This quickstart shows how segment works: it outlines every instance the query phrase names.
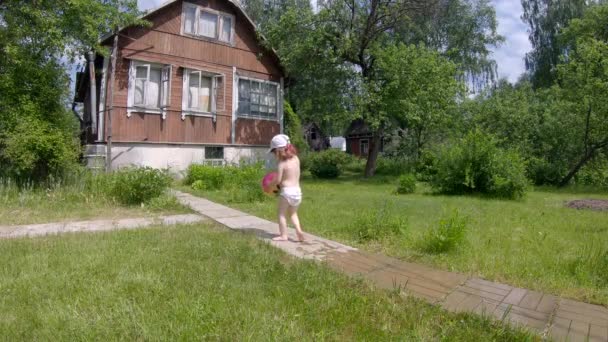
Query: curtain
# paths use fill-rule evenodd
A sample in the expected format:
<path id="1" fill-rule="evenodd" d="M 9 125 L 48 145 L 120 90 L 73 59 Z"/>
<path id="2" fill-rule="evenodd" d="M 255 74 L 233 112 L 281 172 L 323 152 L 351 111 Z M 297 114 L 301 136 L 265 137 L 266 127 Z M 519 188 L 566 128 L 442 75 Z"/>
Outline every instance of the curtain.
<path id="1" fill-rule="evenodd" d="M 210 77 L 201 77 L 201 86 L 199 94 L 200 98 L 199 103 L 200 105 L 199 110 L 206 112 L 211 112 L 211 95 L 212 81 Z"/>
<path id="2" fill-rule="evenodd" d="M 144 105 L 144 96 L 148 70 L 147 66 L 137 66 L 136 68 L 134 96 L 134 105 Z"/>
<path id="3" fill-rule="evenodd" d="M 195 34 L 196 8 L 194 7 L 187 7 L 185 10 L 184 20 L 185 20 L 184 28 L 184 32 L 190 34 Z"/>
<path id="4" fill-rule="evenodd" d="M 161 68 L 150 68 L 150 77 L 146 91 L 145 98 L 146 96 L 146 107 L 156 108 L 160 108 L 160 96 L 161 74 Z"/>
<path id="5" fill-rule="evenodd" d="M 216 38 L 217 28 L 217 15 L 202 11 L 200 13 L 199 34 L 207 37 Z"/>
<path id="6" fill-rule="evenodd" d="M 199 96 L 200 80 L 199 76 L 200 74 L 196 72 L 189 73 L 188 99 L 188 108 L 195 109 L 199 107 Z"/>
<path id="7" fill-rule="evenodd" d="M 232 18 L 227 16 L 223 16 L 222 19 L 222 29 L 220 35 L 220 40 L 227 42 L 230 42 L 231 40 L 232 22 Z"/>

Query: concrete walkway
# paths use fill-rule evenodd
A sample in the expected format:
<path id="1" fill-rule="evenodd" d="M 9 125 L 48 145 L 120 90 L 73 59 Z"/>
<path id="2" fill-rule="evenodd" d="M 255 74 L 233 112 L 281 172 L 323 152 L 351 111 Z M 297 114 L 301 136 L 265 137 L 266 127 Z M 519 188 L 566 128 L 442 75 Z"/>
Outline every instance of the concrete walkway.
<path id="1" fill-rule="evenodd" d="M 401 290 L 403 294 L 420 298 L 454 312 L 472 312 L 485 315 L 521 326 L 557 341 L 589 341 L 608 342 L 608 308 L 561 298 L 535 291 L 510 286 L 460 274 L 433 269 L 422 265 L 406 262 L 380 255 L 367 253 L 343 244 L 308 234 L 306 243 L 286 242 L 276 242 L 269 240 L 279 232 L 277 224 L 186 193 L 174 191 L 180 201 L 194 210 L 232 229 L 252 233 L 276 247 L 296 257 L 324 262 L 332 268 L 354 276 L 360 276 L 371 281 L 381 288 Z M 295 237 L 295 232 L 290 228 L 290 236 Z"/>
<path id="2" fill-rule="evenodd" d="M 14 226 L 0 226 L 0 238 L 11 238 L 28 237 L 49 235 L 72 232 L 85 232 L 106 231 L 122 229 L 136 229 L 156 225 L 165 225 L 188 224 L 200 222 L 207 220 L 206 218 L 199 215 L 191 214 L 180 215 L 164 216 L 149 218 L 138 218 L 111 220 L 99 220 L 37 224 Z"/>

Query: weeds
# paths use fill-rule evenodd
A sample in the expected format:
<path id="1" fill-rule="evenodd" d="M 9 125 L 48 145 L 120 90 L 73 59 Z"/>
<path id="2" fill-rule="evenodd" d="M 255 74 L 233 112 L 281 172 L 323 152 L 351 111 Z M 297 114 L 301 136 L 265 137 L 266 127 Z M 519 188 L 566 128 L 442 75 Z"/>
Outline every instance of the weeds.
<path id="1" fill-rule="evenodd" d="M 467 220 L 459 215 L 459 211 L 454 211 L 449 216 L 441 218 L 436 227 L 428 230 L 422 242 L 422 248 L 426 253 L 435 254 L 445 253 L 455 249 L 464 242 L 467 229 Z"/>

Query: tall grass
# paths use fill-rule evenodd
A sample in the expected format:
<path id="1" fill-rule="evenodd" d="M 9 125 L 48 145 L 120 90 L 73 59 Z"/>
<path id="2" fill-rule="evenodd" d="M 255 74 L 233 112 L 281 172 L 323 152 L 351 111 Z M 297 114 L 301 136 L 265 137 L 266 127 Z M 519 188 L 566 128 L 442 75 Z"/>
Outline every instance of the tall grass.
<path id="1" fill-rule="evenodd" d="M 132 192 L 125 182 L 117 183 L 118 174 L 94 174 L 87 171 L 83 171 L 58 179 L 49 180 L 43 184 L 25 183 L 18 184 L 9 179 L 0 179 L 0 225 L 9 225 L 50 222 L 80 219 L 131 217 L 157 213 L 181 213 L 189 211 L 180 205 L 174 197 L 166 193 L 153 197 L 143 203 L 136 201 L 135 205 L 124 205 L 119 196 L 132 197 Z M 128 182 L 133 184 L 138 182 Z"/>

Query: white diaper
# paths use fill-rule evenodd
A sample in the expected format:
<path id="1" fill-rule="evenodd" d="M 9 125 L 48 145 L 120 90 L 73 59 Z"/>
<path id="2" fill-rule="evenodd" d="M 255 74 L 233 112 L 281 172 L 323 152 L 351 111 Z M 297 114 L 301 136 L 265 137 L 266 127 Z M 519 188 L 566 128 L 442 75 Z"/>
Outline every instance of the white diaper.
<path id="1" fill-rule="evenodd" d="M 302 195 L 301 188 L 299 187 L 285 187 L 280 189 L 280 196 L 281 196 L 286 199 L 289 205 L 293 207 L 296 207 L 300 205 L 302 200 Z"/>

